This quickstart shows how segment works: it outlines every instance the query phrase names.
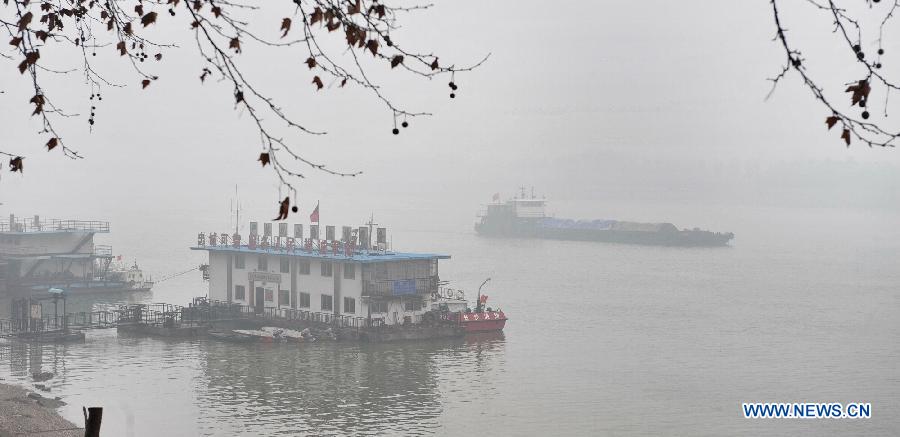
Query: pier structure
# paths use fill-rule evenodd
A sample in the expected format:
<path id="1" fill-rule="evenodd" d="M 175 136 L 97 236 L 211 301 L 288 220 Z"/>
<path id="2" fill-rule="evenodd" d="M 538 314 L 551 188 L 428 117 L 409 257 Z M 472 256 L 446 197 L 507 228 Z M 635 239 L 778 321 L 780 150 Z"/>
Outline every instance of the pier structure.
<path id="1" fill-rule="evenodd" d="M 423 325 L 391 326 L 367 318 L 299 310 L 270 308 L 258 312 L 256 307 L 219 301 L 211 301 L 202 296 L 186 306 L 163 303 L 135 304 L 121 305 L 114 309 L 98 311 L 63 313 L 59 315 L 42 315 L 42 309 L 32 300 L 20 300 L 16 305 L 27 305 L 34 317 L 22 317 L 0 320 L 0 337 L 51 342 L 83 339 L 86 330 L 115 328 L 121 331 L 167 337 L 186 337 L 202 335 L 209 330 L 272 326 L 291 329 L 306 329 L 328 330 L 343 339 L 383 341 L 406 339 L 457 336 L 463 333 L 451 323 Z"/>
<path id="2" fill-rule="evenodd" d="M 393 251 L 385 228 L 377 227 L 372 219 L 362 227 L 311 224 L 306 230 L 303 224 L 265 223 L 250 222 L 249 235 L 210 232 L 198 234 L 197 243 L 190 249 L 208 252 L 209 264 L 203 275 L 209 282 L 209 298 L 245 307 L 258 314 L 273 314 L 283 318 L 292 318 L 294 314 L 330 314 L 329 318 L 354 321 L 365 319 L 364 325 L 408 325 L 421 322 L 424 314 L 431 310 L 440 287 L 439 261 L 449 259 L 449 255 Z"/>
<path id="3" fill-rule="evenodd" d="M 105 280 L 105 274 L 113 258 L 111 246 L 94 243 L 94 235 L 110 233 L 109 222 L 97 220 L 44 219 L 37 215 L 27 218 L 10 215 L 8 220 L 0 221 L 0 293 L 21 294 L 46 292 L 49 288 L 64 288 L 71 291 L 115 287 L 121 288 L 121 284 L 113 284 Z"/>

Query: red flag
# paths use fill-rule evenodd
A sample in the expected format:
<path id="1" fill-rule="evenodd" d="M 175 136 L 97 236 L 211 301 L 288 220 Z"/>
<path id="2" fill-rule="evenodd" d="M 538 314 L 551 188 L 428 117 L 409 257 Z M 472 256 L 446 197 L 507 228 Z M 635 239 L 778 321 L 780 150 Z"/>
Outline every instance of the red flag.
<path id="1" fill-rule="evenodd" d="M 319 205 L 317 201 L 317 205 L 313 212 L 310 215 L 310 221 L 318 223 L 319 221 Z"/>
<path id="2" fill-rule="evenodd" d="M 500 193 L 495 193 L 492 198 L 492 200 L 496 202 L 499 201 L 500 201 Z"/>

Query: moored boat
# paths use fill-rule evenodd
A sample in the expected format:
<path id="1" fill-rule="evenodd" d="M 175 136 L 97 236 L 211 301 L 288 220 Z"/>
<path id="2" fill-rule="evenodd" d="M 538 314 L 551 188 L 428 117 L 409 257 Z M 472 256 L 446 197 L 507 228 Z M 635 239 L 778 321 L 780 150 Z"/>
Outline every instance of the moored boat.
<path id="1" fill-rule="evenodd" d="M 486 306 L 489 297 L 481 293 L 482 289 L 492 278 L 488 278 L 479 286 L 475 309 L 469 308 L 463 292 L 459 290 L 449 290 L 439 294 L 434 298 L 433 305 L 434 310 L 440 315 L 441 320 L 447 321 L 457 325 L 466 333 L 502 331 L 508 319 L 505 313 L 499 309 L 495 310 Z"/>

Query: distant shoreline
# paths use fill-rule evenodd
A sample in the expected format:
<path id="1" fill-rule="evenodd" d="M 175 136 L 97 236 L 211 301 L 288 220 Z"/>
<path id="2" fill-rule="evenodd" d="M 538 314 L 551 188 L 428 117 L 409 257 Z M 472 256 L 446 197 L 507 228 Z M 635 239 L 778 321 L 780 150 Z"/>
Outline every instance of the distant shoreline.
<path id="1" fill-rule="evenodd" d="M 10 437 L 38 433 L 43 437 L 68 437 L 83 436 L 83 429 L 63 418 L 55 409 L 65 404 L 57 399 L 44 397 L 24 387 L 4 383 L 0 383 L 0 437 Z"/>

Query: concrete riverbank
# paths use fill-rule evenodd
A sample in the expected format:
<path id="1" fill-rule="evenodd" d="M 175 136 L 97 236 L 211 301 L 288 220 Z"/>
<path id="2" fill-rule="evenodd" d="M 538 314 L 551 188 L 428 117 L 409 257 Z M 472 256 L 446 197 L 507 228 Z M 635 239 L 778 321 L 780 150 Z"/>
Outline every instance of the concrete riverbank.
<path id="1" fill-rule="evenodd" d="M 39 435 L 43 437 L 67 437 L 82 436 L 84 433 L 83 429 L 68 421 L 58 414 L 56 408 L 64 404 L 57 399 L 44 397 L 21 387 L 0 383 L 0 437 L 8 437 L 34 435 Z"/>

